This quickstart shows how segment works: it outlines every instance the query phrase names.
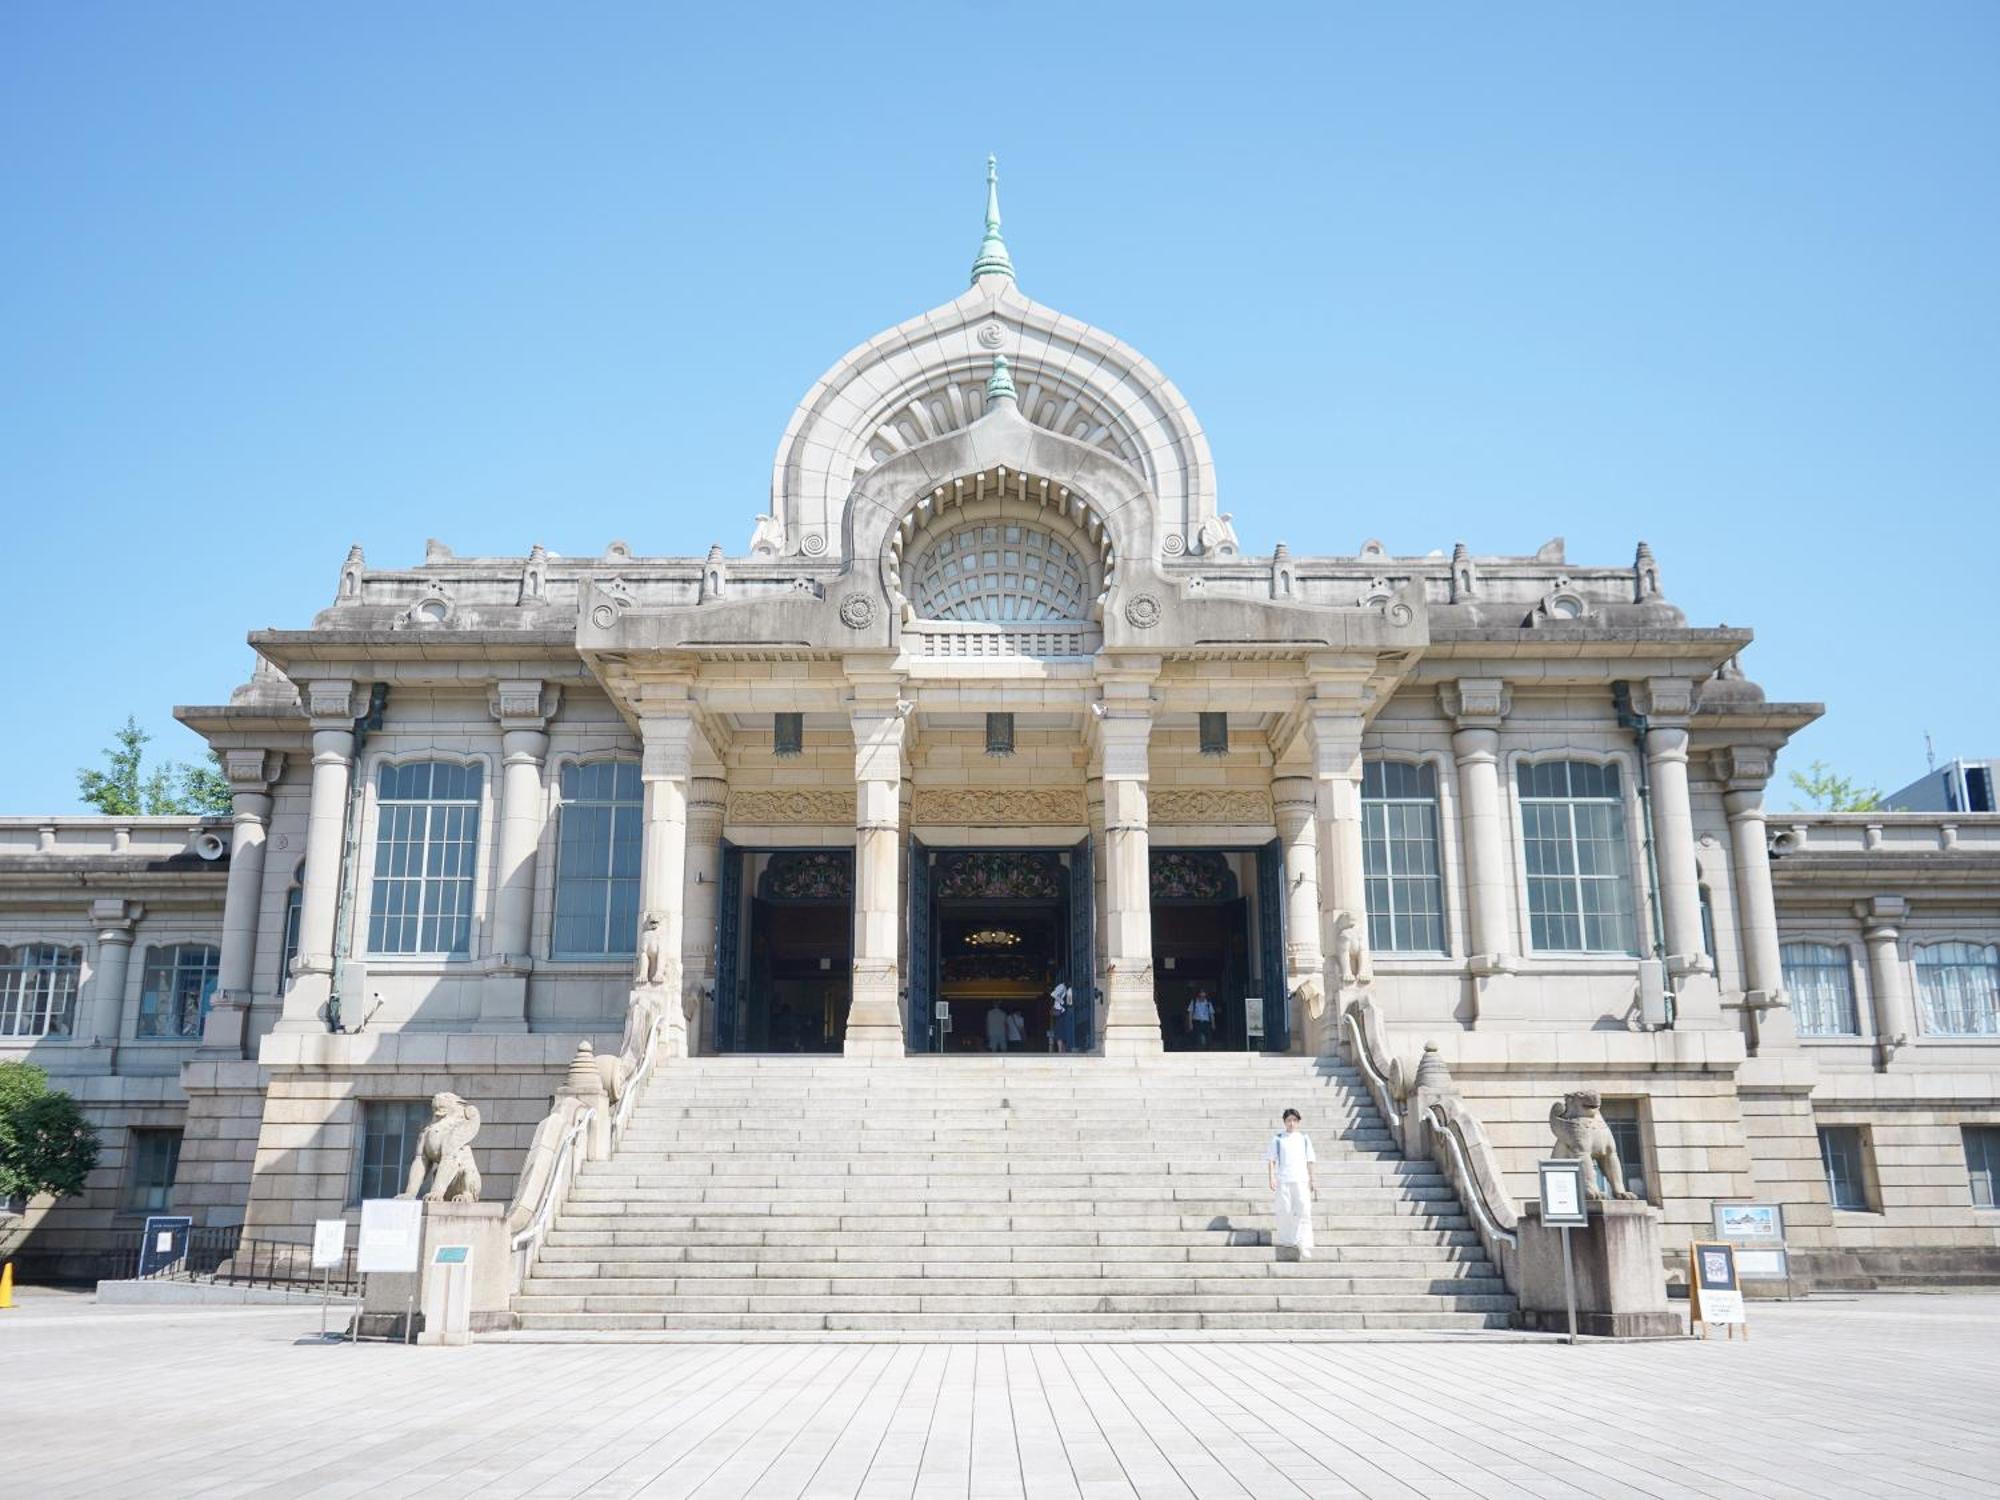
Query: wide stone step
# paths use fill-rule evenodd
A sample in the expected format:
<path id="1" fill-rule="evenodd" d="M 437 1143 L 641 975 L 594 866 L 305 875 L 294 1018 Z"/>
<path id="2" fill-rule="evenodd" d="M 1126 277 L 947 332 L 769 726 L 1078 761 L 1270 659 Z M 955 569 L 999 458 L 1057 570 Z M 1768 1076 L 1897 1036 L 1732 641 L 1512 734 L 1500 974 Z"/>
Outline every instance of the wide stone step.
<path id="1" fill-rule="evenodd" d="M 1332 1297 L 1504 1296 L 1505 1284 L 1495 1277 L 1357 1277 L 1338 1275 L 1282 1279 L 1265 1276 L 1136 1276 L 1122 1273 L 1097 1275 L 916 1278 L 779 1276 L 625 1276 L 533 1278 L 524 1286 L 523 1297 L 646 1297 L 695 1304 L 713 1297 L 804 1297 L 828 1299 L 828 1306 L 848 1298 L 1022 1297 L 1045 1300 L 1089 1296 L 1187 1297 L 1234 1296 L 1280 1298 L 1287 1307 L 1299 1301 Z"/>
<path id="2" fill-rule="evenodd" d="M 1072 1295 L 888 1295 L 872 1293 L 850 1297 L 813 1291 L 797 1295 L 729 1296 L 523 1296 L 516 1301 L 522 1315 L 537 1313 L 739 1314 L 757 1312 L 788 1314 L 959 1314 L 992 1315 L 1078 1313 L 1283 1313 L 1305 1320 L 1319 1314 L 1470 1312 L 1506 1312 L 1512 1308 L 1511 1298 L 1490 1296 L 1435 1297 L 1427 1295 L 1391 1296 L 1214 1293 L 1179 1296 L 1150 1293 L 1100 1294 L 1094 1291 Z"/>
<path id="3" fill-rule="evenodd" d="M 1283 1330 L 1297 1332 L 1416 1331 L 1463 1332 L 1506 1329 L 1510 1320 L 1507 1312 L 1465 1313 L 1435 1311 L 1416 1313 L 1324 1313 L 1306 1316 L 1283 1313 L 1156 1313 L 856 1314 L 847 1313 L 745 1314 L 523 1313 L 518 1321 L 522 1330 L 637 1333 L 650 1332 L 940 1332 L 1006 1330 L 1057 1332 L 1119 1332 L 1145 1330 Z"/>
<path id="4" fill-rule="evenodd" d="M 1021 1187 L 1003 1188 L 968 1196 L 900 1192 L 892 1194 L 861 1187 L 804 1188 L 786 1191 L 732 1188 L 651 1188 L 579 1184 L 569 1199 L 573 1212 L 699 1212 L 710 1206 L 723 1206 L 734 1212 L 790 1213 L 822 1206 L 861 1206 L 887 1215 L 1013 1212 L 1069 1212 L 1085 1204 L 1104 1214 L 1133 1211 L 1234 1212 L 1270 1205 L 1269 1189 L 1246 1188 L 1224 1191 L 1192 1185 L 1171 1190 Z M 1322 1188 L 1319 1206 L 1325 1214 L 1388 1212 L 1397 1204 L 1455 1202 L 1455 1195 L 1442 1186 L 1425 1186 L 1404 1190 L 1368 1186 L 1331 1194 Z"/>
<path id="5" fill-rule="evenodd" d="M 1021 1244 L 1012 1240 L 955 1246 L 927 1244 L 854 1244 L 851 1236 L 822 1236 L 821 1244 L 763 1244 L 757 1236 L 742 1236 L 745 1244 L 726 1244 L 722 1235 L 694 1244 L 663 1244 L 651 1238 L 638 1238 L 629 1244 L 575 1244 L 551 1237 L 536 1259 L 541 1266 L 633 1264 L 803 1264 L 842 1266 L 883 1266 L 896 1275 L 915 1265 L 998 1266 L 1076 1264 L 1189 1264 L 1193 1262 L 1237 1262 L 1256 1251 L 1256 1244 L 1217 1244 L 1213 1233 L 1192 1244 Z M 1406 1266 L 1413 1269 L 1483 1263 L 1487 1255 L 1475 1240 L 1469 1244 L 1442 1244 L 1442 1233 L 1437 1244 L 1331 1244 L 1325 1236 L 1316 1237 L 1317 1258 L 1303 1266 Z"/>
<path id="6" fill-rule="evenodd" d="M 697 1228 L 850 1231 L 903 1229 L 918 1230 L 948 1226 L 964 1231 L 990 1234 L 1069 1229 L 1120 1229 L 1135 1232 L 1269 1228 L 1271 1215 L 1245 1211 L 1240 1214 L 978 1214 L 950 1213 L 935 1215 L 767 1215 L 761 1212 L 733 1213 L 719 1206 L 694 1215 L 608 1214 L 564 1215 L 560 1222 L 565 1229 L 650 1231 L 680 1234 Z M 1351 1229 L 1391 1229 L 1415 1222 L 1425 1229 L 1457 1229 L 1471 1227 L 1462 1212 L 1426 1213 L 1417 1211 L 1421 1205 L 1402 1205 L 1402 1211 L 1346 1220 Z"/>

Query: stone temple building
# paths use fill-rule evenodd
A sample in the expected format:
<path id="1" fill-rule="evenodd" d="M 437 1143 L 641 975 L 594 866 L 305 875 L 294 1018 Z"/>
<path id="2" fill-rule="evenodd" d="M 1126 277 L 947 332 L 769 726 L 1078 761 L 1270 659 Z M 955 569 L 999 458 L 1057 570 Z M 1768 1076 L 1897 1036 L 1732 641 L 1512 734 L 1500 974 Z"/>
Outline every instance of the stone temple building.
<path id="1" fill-rule="evenodd" d="M 1322 536 L 1253 556 L 1240 547 L 1203 427 L 1168 377 L 1122 340 L 1030 300 L 1017 286 L 989 173 L 987 228 L 964 292 L 841 355 L 806 391 L 778 440 L 767 505 L 739 550 L 466 557 L 433 540 L 416 567 L 377 567 L 352 548 L 324 609 L 250 638 L 256 672 L 224 701 L 176 710 L 222 757 L 236 804 L 226 820 L 66 817 L 0 819 L 0 1058 L 31 1058 L 89 1107 L 107 1150 L 80 1198 L 12 1205 L 0 1242 L 26 1269 L 73 1270 L 151 1211 L 285 1243 L 396 1190 L 432 1093 L 449 1089 L 479 1108 L 485 1197 L 508 1200 L 583 1040 L 603 1059 L 658 1049 L 629 1133 L 561 1205 L 538 1278 L 654 1236 L 647 1264 L 698 1261 L 705 1214 L 735 1215 L 736 1244 L 820 1265 L 771 1320 L 848 1306 L 825 1260 L 906 1257 L 908 1278 L 1036 1226 L 1021 1212 L 1024 1134 L 1090 1159 L 1133 1116 L 1202 1137 L 1159 1170 L 1245 1176 L 1182 1199 L 1191 1219 L 1134 1215 L 1124 1258 L 1223 1263 L 1257 1237 L 1264 1135 L 1286 1102 L 1353 1139 L 1354 1257 L 1397 1258 L 1396 1214 L 1467 1263 L 1510 1214 L 1393 1120 L 1415 1074 L 1449 1081 L 1512 1199 L 1530 1197 L 1554 1099 L 1597 1089 L 1633 1190 L 1659 1208 L 1670 1269 L 1723 1203 L 1780 1203 L 1797 1283 L 1826 1286 L 2000 1274 L 2000 814 L 1794 814 L 1766 808 L 1774 758 L 1821 705 L 1771 697 L 1738 666 L 1752 632 L 1687 621 L 1648 546 L 1604 565 L 1569 560 L 1560 539 L 1505 556 L 1455 546 L 1413 556 Z M 642 1312 L 728 1327 L 757 1321 L 754 1287 L 703 1301 L 657 1266 L 616 1281 L 635 1301 L 608 1307 L 543 1288 L 548 1319 Z M 870 1144 L 928 1155 L 930 1177 L 840 1195 Z M 856 1318 L 1029 1316 L 915 1296 L 857 1304 Z M 1167 1186 L 1075 1178 L 1069 1208 L 1096 1218 Z M 1131 1305 L 1136 1320 L 1217 1320 L 1200 1287 Z M 910 1195 L 945 1203 L 969 1237 L 927 1233 Z M 1121 1259 L 1065 1244 L 1049 1185 L 1047 1260 Z M 1264 1300 L 1249 1311 L 1310 1321 L 1333 1304 Z M 772 1145 L 775 1176 L 743 1175 L 745 1141 Z M 1066 1280 L 1037 1305 L 1060 1310 L 1093 1288 Z M 855 1151 L 813 1164 L 820 1131 Z M 1322 1231 L 1345 1211 L 1337 1173 Z"/>

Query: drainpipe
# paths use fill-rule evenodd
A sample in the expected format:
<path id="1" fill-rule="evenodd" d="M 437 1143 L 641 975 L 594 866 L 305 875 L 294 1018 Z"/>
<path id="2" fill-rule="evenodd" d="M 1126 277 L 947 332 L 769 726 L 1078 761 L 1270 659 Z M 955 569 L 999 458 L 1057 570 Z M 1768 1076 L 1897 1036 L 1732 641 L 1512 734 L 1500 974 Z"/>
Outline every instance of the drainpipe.
<path id="1" fill-rule="evenodd" d="M 1637 789 L 1642 817 L 1643 843 L 1648 890 L 1648 906 L 1652 929 L 1652 955 L 1661 966 L 1667 1029 L 1674 1028 L 1677 1011 L 1677 999 L 1671 974 L 1665 961 L 1664 922 L 1656 848 L 1646 737 L 1650 725 L 1648 716 L 1633 709 L 1629 682 L 1620 680 L 1611 684 L 1618 725 L 1631 731 L 1637 751 Z"/>
<path id="2" fill-rule="evenodd" d="M 390 687 L 387 683 L 377 682 L 370 685 L 367 711 L 353 722 L 353 755 L 338 876 L 332 972 L 326 1018 L 329 1033 L 342 1033 L 345 1029 L 341 1019 L 342 985 L 350 948 L 354 882 L 350 876 L 358 850 L 360 810 L 362 800 L 361 751 L 370 733 L 381 730 Z"/>

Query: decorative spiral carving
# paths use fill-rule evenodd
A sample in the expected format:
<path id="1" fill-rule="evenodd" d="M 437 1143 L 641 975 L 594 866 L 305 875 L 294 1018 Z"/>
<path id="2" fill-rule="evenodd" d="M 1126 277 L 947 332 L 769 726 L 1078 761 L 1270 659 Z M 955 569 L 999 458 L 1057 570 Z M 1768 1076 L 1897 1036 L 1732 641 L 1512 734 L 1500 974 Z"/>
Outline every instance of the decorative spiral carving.
<path id="1" fill-rule="evenodd" d="M 1167 556 L 1182 556 L 1186 550 L 1186 541 L 1182 534 L 1175 532 L 1169 532 L 1165 537 L 1162 544 L 1162 549 Z"/>
<path id="2" fill-rule="evenodd" d="M 1158 624 L 1162 615 L 1162 604 L 1158 597 L 1149 593 L 1140 593 L 1126 603 L 1124 611 L 1127 622 L 1137 629 L 1150 629 Z"/>
<path id="3" fill-rule="evenodd" d="M 807 534 L 801 541 L 800 547 L 803 554 L 812 557 L 823 556 L 827 549 L 827 542 L 823 533 L 813 532 Z"/>
<path id="4" fill-rule="evenodd" d="M 838 612 L 841 622 L 850 629 L 863 630 L 871 625 L 875 617 L 875 605 L 873 600 L 865 595 L 856 593 L 848 596 L 840 604 Z"/>
<path id="5" fill-rule="evenodd" d="M 617 621 L 618 611 L 610 604 L 600 604 L 592 610 L 591 617 L 593 624 L 602 629 L 610 629 Z"/>
<path id="6" fill-rule="evenodd" d="M 1414 618 L 1414 610 L 1407 602 L 1398 599 L 1385 606 L 1385 616 L 1391 625 L 1401 627 L 1410 625 Z"/>
<path id="7" fill-rule="evenodd" d="M 998 349 L 1004 341 L 1004 331 L 998 323 L 989 322 L 981 327 L 976 336 L 979 343 L 987 349 Z"/>

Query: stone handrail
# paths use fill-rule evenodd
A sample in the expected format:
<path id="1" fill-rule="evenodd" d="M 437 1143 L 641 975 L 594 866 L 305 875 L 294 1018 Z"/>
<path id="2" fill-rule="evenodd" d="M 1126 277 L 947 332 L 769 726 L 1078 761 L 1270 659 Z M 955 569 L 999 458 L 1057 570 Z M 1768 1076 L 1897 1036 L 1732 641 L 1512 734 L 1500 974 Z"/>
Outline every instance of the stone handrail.
<path id="1" fill-rule="evenodd" d="M 1471 1213 L 1483 1246 L 1511 1291 L 1519 1291 L 1518 1252 L 1518 1211 L 1501 1178 L 1497 1157 L 1481 1124 L 1455 1092 L 1431 1093 L 1422 1117 L 1429 1131 L 1433 1154 Z"/>
<path id="2" fill-rule="evenodd" d="M 1518 1291 L 1518 1209 L 1506 1189 L 1498 1158 L 1483 1126 L 1459 1094 L 1434 1045 L 1426 1047 L 1423 1059 L 1412 1076 L 1387 1047 L 1378 1007 L 1363 994 L 1349 1002 L 1342 1017 L 1348 1047 L 1393 1138 L 1407 1159 L 1427 1155 L 1438 1163 L 1471 1216 L 1482 1245 L 1511 1290 Z"/>
<path id="3" fill-rule="evenodd" d="M 653 1014 L 645 1030 L 643 1045 L 629 1045 L 614 1059 L 597 1059 L 588 1041 L 580 1043 L 565 1082 L 553 1098 L 551 1112 L 537 1125 L 505 1223 L 513 1258 L 513 1288 L 517 1292 L 532 1268 L 542 1241 L 564 1203 L 582 1161 L 604 1159 L 612 1153 L 655 1066 L 660 1045 L 661 1019 Z"/>
<path id="4" fill-rule="evenodd" d="M 1344 1010 L 1342 1020 L 1347 1031 L 1349 1047 L 1362 1074 L 1386 1127 L 1400 1150 L 1406 1150 L 1402 1113 L 1402 1070 L 1399 1062 L 1388 1054 L 1383 1038 L 1379 1013 L 1372 1000 L 1364 995 L 1354 999 Z"/>
<path id="5" fill-rule="evenodd" d="M 513 1260 L 512 1289 L 517 1292 L 531 1270 L 542 1241 L 564 1201 L 580 1160 L 588 1152 L 588 1133 L 598 1117 L 598 1109 L 574 1095 L 559 1096 L 556 1106 L 538 1127 L 506 1223 Z"/>

